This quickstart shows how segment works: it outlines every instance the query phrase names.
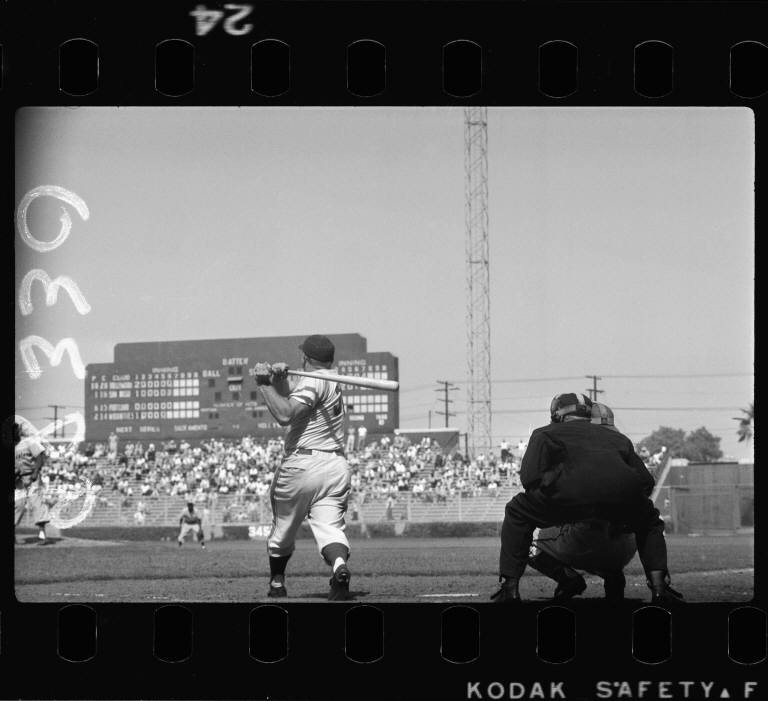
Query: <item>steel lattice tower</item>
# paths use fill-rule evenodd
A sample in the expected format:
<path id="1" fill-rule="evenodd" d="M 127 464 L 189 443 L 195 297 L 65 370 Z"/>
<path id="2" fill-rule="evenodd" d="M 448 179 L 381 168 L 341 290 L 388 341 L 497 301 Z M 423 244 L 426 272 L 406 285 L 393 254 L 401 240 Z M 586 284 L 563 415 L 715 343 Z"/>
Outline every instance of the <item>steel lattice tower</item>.
<path id="1" fill-rule="evenodd" d="M 487 107 L 469 107 L 464 109 L 465 161 L 465 203 L 467 310 L 466 316 L 468 377 L 467 406 L 467 429 L 470 454 L 476 454 L 481 451 L 488 455 L 492 447 L 490 324 L 489 248 L 488 237 L 488 177 L 487 154 Z"/>

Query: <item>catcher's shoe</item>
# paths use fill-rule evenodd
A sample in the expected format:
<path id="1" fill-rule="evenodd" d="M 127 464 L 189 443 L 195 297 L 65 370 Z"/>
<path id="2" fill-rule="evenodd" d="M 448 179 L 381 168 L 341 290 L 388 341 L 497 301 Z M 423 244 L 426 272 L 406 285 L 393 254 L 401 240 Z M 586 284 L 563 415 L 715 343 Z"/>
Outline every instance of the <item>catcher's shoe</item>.
<path id="1" fill-rule="evenodd" d="M 587 585 L 582 575 L 578 574 L 574 577 L 568 577 L 559 582 L 555 590 L 553 597 L 553 601 L 565 601 L 583 593 L 586 589 Z"/>
<path id="2" fill-rule="evenodd" d="M 682 594 L 671 587 L 667 586 L 661 591 L 652 591 L 651 603 L 662 606 L 669 605 L 675 606 L 686 603 Z"/>
<path id="3" fill-rule="evenodd" d="M 497 603 L 519 603 L 521 600 L 518 587 L 518 580 L 511 578 L 506 578 L 501 583 L 498 591 L 491 595 L 490 599 Z"/>
<path id="4" fill-rule="evenodd" d="M 341 564 L 335 571 L 330 579 L 330 589 L 328 597 L 328 601 L 339 601 L 350 600 L 352 597 L 349 590 L 349 585 L 351 578 L 351 574 L 346 564 Z"/>
<path id="5" fill-rule="evenodd" d="M 682 594 L 671 587 L 669 575 L 666 571 L 652 571 L 648 573 L 647 583 L 652 592 L 651 599 L 651 603 L 663 606 L 667 605 L 674 606 L 685 603 Z"/>
<path id="6" fill-rule="evenodd" d="M 625 576 L 621 573 L 610 573 L 605 575 L 604 576 L 604 583 L 605 599 L 614 602 L 623 601 L 626 582 Z"/>
<path id="7" fill-rule="evenodd" d="M 281 574 L 275 574 L 270 580 L 269 584 L 268 597 L 272 598 L 287 597 L 287 591 L 285 585 L 285 575 Z"/>

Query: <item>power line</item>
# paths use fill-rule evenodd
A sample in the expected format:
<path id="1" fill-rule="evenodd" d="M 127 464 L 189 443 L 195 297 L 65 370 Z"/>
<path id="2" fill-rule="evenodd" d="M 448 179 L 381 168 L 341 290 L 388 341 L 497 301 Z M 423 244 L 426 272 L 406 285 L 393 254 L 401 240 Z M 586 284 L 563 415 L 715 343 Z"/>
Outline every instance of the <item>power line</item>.
<path id="1" fill-rule="evenodd" d="M 18 406 L 13 408 L 17 411 L 23 411 L 44 410 L 50 408 L 55 405 L 37 405 L 39 406 L 18 407 Z M 71 408 L 82 409 L 85 408 L 81 405 L 65 405 L 57 404 L 61 408 Z"/>
<path id="2" fill-rule="evenodd" d="M 634 375 L 624 374 L 610 375 L 608 374 L 598 377 L 598 379 L 672 379 L 695 378 L 743 377 L 755 376 L 753 372 L 740 373 L 694 373 L 672 374 L 638 374 Z M 578 376 L 542 377 L 514 378 L 496 379 L 491 380 L 492 384 L 515 383 L 543 382 L 579 380 L 584 376 Z M 456 384 L 467 384 L 468 380 L 451 380 Z M 586 377 L 594 377 L 590 375 Z"/>
<path id="3" fill-rule="evenodd" d="M 615 407 L 615 411 L 730 411 L 735 410 L 733 406 L 727 407 Z"/>
<path id="4" fill-rule="evenodd" d="M 689 378 L 704 378 L 727 377 L 738 377 L 753 376 L 754 372 L 749 373 L 708 373 L 664 374 L 660 374 L 656 375 L 652 374 L 622 375 L 604 375 L 603 378 L 619 379 L 666 379 Z"/>

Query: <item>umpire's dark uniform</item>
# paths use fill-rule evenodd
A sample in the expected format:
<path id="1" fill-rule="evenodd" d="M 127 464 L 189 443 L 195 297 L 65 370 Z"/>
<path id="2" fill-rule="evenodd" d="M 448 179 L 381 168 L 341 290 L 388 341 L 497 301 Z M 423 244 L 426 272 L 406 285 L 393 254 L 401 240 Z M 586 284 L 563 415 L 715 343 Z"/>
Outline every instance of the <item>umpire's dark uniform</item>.
<path id="1" fill-rule="evenodd" d="M 506 506 L 501 534 L 500 575 L 516 582 L 524 573 L 535 528 L 581 521 L 596 517 L 629 526 L 635 533 L 638 552 L 646 573 L 661 572 L 667 577 L 666 543 L 663 536 L 664 524 L 649 498 L 655 482 L 627 437 L 584 419 L 575 418 L 536 429 L 531 436 L 521 466 L 520 478 L 525 491 L 515 496 Z"/>

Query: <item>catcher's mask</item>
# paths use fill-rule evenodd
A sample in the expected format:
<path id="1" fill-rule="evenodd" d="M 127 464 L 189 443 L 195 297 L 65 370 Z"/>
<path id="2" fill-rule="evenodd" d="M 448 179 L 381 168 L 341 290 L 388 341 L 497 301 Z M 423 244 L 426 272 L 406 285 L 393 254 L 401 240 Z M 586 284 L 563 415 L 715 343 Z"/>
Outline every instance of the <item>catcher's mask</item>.
<path id="1" fill-rule="evenodd" d="M 615 428 L 614 423 L 614 415 L 612 410 L 605 404 L 594 402 L 592 406 L 592 411 L 591 418 L 593 423 L 605 426 L 611 428 Z"/>
<path id="2" fill-rule="evenodd" d="M 554 423 L 562 422 L 566 416 L 572 416 L 590 419 L 592 418 L 592 408 L 593 404 L 591 400 L 583 394 L 571 393 L 563 393 L 555 396 L 551 403 L 550 409 L 551 421 Z"/>

